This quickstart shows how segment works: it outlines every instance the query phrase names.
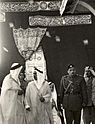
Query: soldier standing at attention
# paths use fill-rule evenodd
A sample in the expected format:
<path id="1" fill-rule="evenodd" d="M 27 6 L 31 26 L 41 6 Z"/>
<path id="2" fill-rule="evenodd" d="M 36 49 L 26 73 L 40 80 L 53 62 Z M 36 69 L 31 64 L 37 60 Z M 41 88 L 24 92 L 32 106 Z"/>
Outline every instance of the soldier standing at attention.
<path id="1" fill-rule="evenodd" d="M 80 124 L 81 116 L 81 111 L 82 107 L 86 106 L 87 102 L 87 96 L 86 85 L 85 81 L 83 77 L 77 74 L 76 73 L 76 69 L 74 65 L 70 64 L 68 67 L 68 71 L 67 69 L 68 75 L 62 76 L 60 84 L 60 106 L 63 106 L 64 111 L 65 109 L 66 124 L 72 124 L 73 120 L 74 122 L 74 124 Z"/>

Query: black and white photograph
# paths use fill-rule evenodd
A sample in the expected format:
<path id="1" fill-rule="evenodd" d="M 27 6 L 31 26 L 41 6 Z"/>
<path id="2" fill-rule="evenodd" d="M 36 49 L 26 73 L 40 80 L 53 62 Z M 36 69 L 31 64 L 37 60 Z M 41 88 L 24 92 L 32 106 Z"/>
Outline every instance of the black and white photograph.
<path id="1" fill-rule="evenodd" d="M 0 124 L 95 124 L 95 0 L 0 0 Z"/>

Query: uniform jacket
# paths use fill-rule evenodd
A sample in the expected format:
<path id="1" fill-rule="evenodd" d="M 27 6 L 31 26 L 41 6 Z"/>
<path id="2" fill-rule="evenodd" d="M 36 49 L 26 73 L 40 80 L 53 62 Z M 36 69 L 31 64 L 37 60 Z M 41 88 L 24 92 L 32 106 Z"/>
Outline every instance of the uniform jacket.
<path id="1" fill-rule="evenodd" d="M 69 75 L 65 75 L 67 76 L 62 76 L 60 84 L 60 102 L 63 106 L 64 109 L 72 110 L 76 111 L 81 109 L 82 107 L 82 105 L 86 105 L 87 103 L 87 96 L 86 85 L 85 81 L 83 77 L 79 75 L 75 75 L 75 76 L 71 78 Z"/>

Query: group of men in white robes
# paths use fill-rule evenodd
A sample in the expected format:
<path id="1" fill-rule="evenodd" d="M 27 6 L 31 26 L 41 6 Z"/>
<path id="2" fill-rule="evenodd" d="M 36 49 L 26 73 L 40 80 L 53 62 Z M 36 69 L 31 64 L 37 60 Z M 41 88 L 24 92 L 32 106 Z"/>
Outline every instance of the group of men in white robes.
<path id="1" fill-rule="evenodd" d="M 55 87 L 53 91 L 52 92 L 50 86 L 47 80 L 43 79 L 41 83 L 41 85 L 39 85 L 39 83 L 37 79 L 37 71 L 34 71 L 34 77 L 33 81 L 29 82 L 27 85 L 26 89 L 23 89 L 22 86 L 22 82 L 20 77 L 23 69 L 23 65 L 22 67 L 19 63 L 13 63 L 11 67 L 10 72 L 4 79 L 2 86 L 0 101 L 0 123 L 3 124 L 57 124 L 57 121 L 56 121 L 55 122 L 55 117 L 57 117 L 56 120 L 58 120 L 59 119 L 59 121 L 58 123 L 60 124 L 61 122 L 57 114 L 57 110 L 53 108 L 52 107 L 52 100 L 53 102 L 54 100 L 57 107 L 56 98 L 57 98 L 55 89 Z M 55 94 L 55 96 L 53 99 L 53 94 Z M 24 94 L 24 90 L 26 90 L 25 92 Z M 55 93 L 53 93 L 54 91 Z M 23 79 L 23 76 L 22 77 Z"/>

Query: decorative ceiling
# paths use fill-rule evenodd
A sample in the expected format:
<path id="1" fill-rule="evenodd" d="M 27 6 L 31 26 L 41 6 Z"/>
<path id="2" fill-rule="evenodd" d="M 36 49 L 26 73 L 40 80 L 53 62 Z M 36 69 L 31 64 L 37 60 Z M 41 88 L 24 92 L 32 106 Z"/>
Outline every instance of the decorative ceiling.
<path id="1" fill-rule="evenodd" d="M 55 11 L 59 10 L 62 0 L 44 0 L 40 1 L 38 0 L 34 0 L 34 2 L 32 3 L 28 1 L 33 1 L 31 0 L 1 0 L 0 5 L 0 10 L 6 12 L 26 12 L 41 11 L 39 10 L 44 11 Z M 84 7 L 79 4 L 77 4 L 79 0 L 68 0 L 67 5 L 65 11 L 65 13 L 74 13 L 72 12 L 79 13 L 86 13 L 84 12 L 88 13 L 89 11 L 88 9 Z M 83 0 L 81 1 L 85 2 L 91 6 L 95 9 L 95 0 Z"/>

